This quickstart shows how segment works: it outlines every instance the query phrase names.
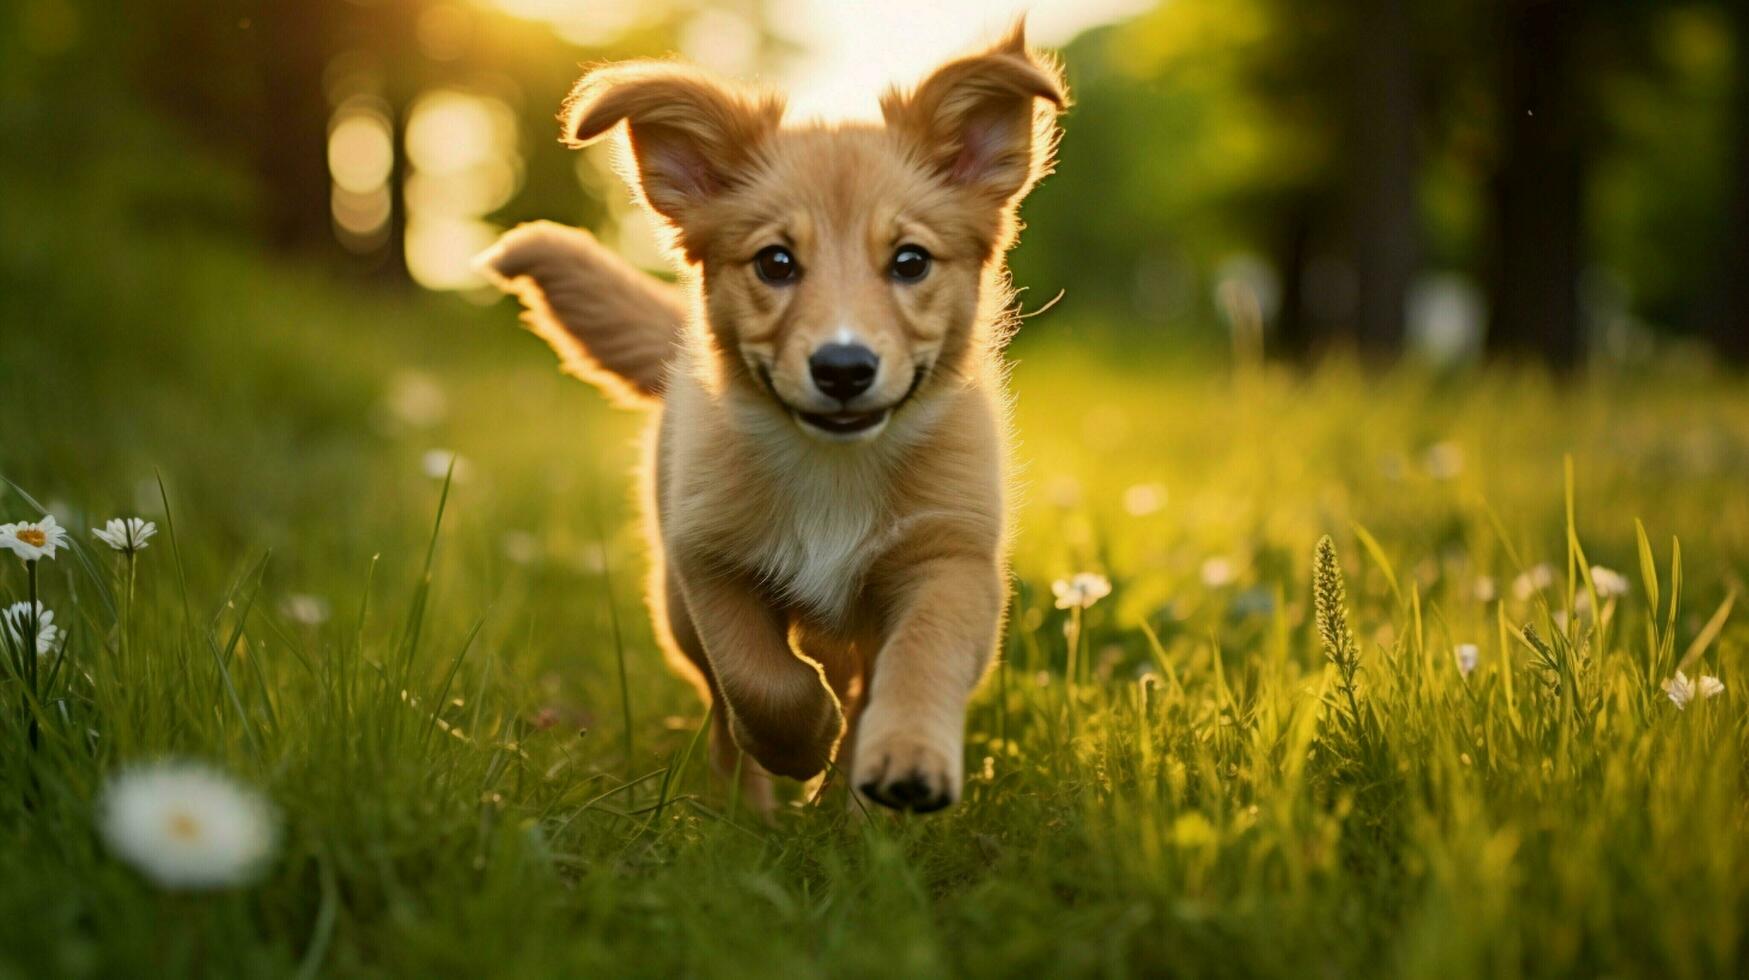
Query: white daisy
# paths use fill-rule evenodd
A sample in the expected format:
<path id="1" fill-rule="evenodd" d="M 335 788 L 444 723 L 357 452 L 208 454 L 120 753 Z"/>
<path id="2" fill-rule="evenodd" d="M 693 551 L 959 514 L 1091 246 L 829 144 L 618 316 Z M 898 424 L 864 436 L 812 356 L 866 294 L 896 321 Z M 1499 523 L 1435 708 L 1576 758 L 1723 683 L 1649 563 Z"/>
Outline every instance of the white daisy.
<path id="1" fill-rule="evenodd" d="M 1465 455 L 1462 447 L 1453 442 L 1445 441 L 1430 446 L 1423 455 L 1423 466 L 1430 477 L 1439 480 L 1452 480 L 1463 473 L 1465 462 Z"/>
<path id="2" fill-rule="evenodd" d="M 1495 600 L 1498 596 L 1498 590 L 1496 580 L 1489 576 L 1478 576 L 1473 585 L 1473 594 L 1478 601 L 1486 603 Z"/>
<path id="3" fill-rule="evenodd" d="M 451 475 L 451 467 L 453 462 L 453 483 L 463 483 L 471 474 L 472 466 L 468 459 L 448 449 L 434 448 L 425 452 L 421 458 L 421 467 L 426 476 L 438 480 L 442 480 Z"/>
<path id="4" fill-rule="evenodd" d="M 446 417 L 448 410 L 447 397 L 441 384 L 431 376 L 418 370 L 402 370 L 393 377 L 383 399 L 383 406 L 394 419 L 411 428 L 426 429 L 438 424 Z"/>
<path id="5" fill-rule="evenodd" d="M 1125 491 L 1122 498 L 1124 510 L 1132 516 L 1140 517 L 1149 515 L 1158 511 L 1165 505 L 1167 498 L 1167 489 L 1158 483 L 1145 483 L 1130 486 Z"/>
<path id="6" fill-rule="evenodd" d="M 0 548 L 6 548 L 26 562 L 35 561 L 45 557 L 54 560 L 57 549 L 67 546 L 67 531 L 60 526 L 53 514 L 43 516 L 39 522 L 21 522 L 13 524 L 0 525 Z"/>
<path id="7" fill-rule="evenodd" d="M 1457 645 L 1454 649 L 1454 658 L 1462 676 L 1467 677 L 1471 675 L 1479 663 L 1479 647 L 1475 644 L 1466 643 Z"/>
<path id="8" fill-rule="evenodd" d="M 1212 588 L 1220 588 L 1230 584 L 1236 579 L 1236 570 L 1232 561 L 1224 557 L 1217 556 L 1206 559 L 1199 568 L 1200 577 L 1205 586 Z"/>
<path id="9" fill-rule="evenodd" d="M 519 530 L 506 531 L 500 540 L 503 553 L 508 560 L 517 565 L 531 565 L 540 559 L 543 551 L 541 541 L 537 536 L 527 531 Z"/>
<path id="10" fill-rule="evenodd" d="M 184 761 L 150 764 L 122 772 L 110 779 L 99 805 L 99 828 L 110 849 L 161 887 L 176 889 L 209 889 L 245 884 L 259 873 L 277 845 L 278 825 L 272 805 L 260 794 L 203 765 Z"/>
<path id="11" fill-rule="evenodd" d="M 92 530 L 92 535 L 115 551 L 131 554 L 135 553 L 147 547 L 147 541 L 158 532 L 154 523 L 137 517 L 123 519 L 115 517 L 107 521 L 104 528 Z"/>
<path id="12" fill-rule="evenodd" d="M 1057 609 L 1088 608 L 1111 593 L 1111 584 L 1107 578 L 1096 573 L 1084 573 L 1076 574 L 1067 580 L 1056 580 L 1052 586 Z"/>
<path id="13" fill-rule="evenodd" d="M 1620 573 L 1602 566 L 1592 566 L 1590 570 L 1592 583 L 1600 600 L 1614 597 L 1625 596 L 1630 590 L 1629 580 Z"/>
<path id="14" fill-rule="evenodd" d="M 1526 601 L 1539 592 L 1549 587 L 1554 582 L 1554 571 L 1551 565 L 1543 563 L 1534 566 L 1515 578 L 1512 586 L 1513 594 L 1521 601 Z"/>
<path id="15" fill-rule="evenodd" d="M 17 602 L 6 608 L 1 616 L 8 638 L 13 644 L 22 644 L 31 627 L 30 620 L 31 605 L 27 602 Z M 60 637 L 60 629 L 53 625 L 54 614 L 39 601 L 35 605 L 38 629 L 35 644 L 36 652 L 39 656 L 51 652 L 55 647 Z"/>
<path id="16" fill-rule="evenodd" d="M 320 626 L 330 618 L 331 608 L 327 600 L 319 596 L 299 593 L 286 595 L 281 604 L 281 610 L 286 617 L 298 623 L 308 626 Z"/>
<path id="17" fill-rule="evenodd" d="M 1072 510 L 1080 505 L 1082 498 L 1082 489 L 1080 484 L 1073 476 L 1059 475 L 1052 479 L 1048 487 L 1048 495 L 1055 506 L 1062 510 Z"/>
<path id="18" fill-rule="evenodd" d="M 1724 685 L 1716 676 L 1702 675 L 1697 679 L 1692 681 L 1679 669 L 1673 678 L 1665 681 L 1662 686 L 1668 697 L 1678 709 L 1683 709 L 1698 696 L 1701 699 L 1709 699 L 1723 693 Z"/>

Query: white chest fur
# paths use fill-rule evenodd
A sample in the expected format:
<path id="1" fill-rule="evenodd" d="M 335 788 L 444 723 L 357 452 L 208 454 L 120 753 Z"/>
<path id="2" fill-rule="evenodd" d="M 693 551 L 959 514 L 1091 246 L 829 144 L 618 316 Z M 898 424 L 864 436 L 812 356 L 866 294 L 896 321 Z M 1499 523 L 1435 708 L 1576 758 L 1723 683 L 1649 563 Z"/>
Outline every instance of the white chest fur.
<path id="1" fill-rule="evenodd" d="M 769 501 L 769 517 L 759 535 L 755 563 L 762 578 L 781 596 L 826 620 L 840 619 L 859 590 L 868 564 L 878 551 L 889 522 L 885 466 L 865 453 L 816 455 L 789 468 L 787 478 L 773 483 L 774 499 Z"/>

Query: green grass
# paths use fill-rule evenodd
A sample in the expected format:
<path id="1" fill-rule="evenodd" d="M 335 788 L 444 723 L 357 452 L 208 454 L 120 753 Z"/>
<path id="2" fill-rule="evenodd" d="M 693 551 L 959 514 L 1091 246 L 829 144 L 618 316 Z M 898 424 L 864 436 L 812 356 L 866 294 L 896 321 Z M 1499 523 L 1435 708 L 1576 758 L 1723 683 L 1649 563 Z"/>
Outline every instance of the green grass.
<path id="1" fill-rule="evenodd" d="M 1535 375 L 1235 371 L 1107 344 L 1111 329 L 1061 313 L 1031 321 L 1016 354 L 1022 491 L 1012 610 L 1001 662 L 971 706 L 965 803 L 938 817 L 860 819 L 834 790 L 765 827 L 733 808 L 690 749 L 705 712 L 659 662 L 640 601 L 643 556 L 630 505 L 639 423 L 557 373 L 544 347 L 512 329 L 512 311 L 385 290 L 278 263 L 198 229 L 163 228 L 25 186 L 14 213 L 38 247 L 0 254 L 0 289 L 31 304 L 0 319 L 0 472 L 76 525 L 84 554 L 44 567 L 42 595 L 73 634 L 31 753 L 13 678 L 0 685 L 0 975 L 1260 975 L 1732 975 L 1744 970 L 1749 902 L 1743 628 L 1731 620 L 1699 653 L 1727 693 L 1678 712 L 1658 687 L 1743 579 L 1749 547 L 1749 399 L 1740 382 L 1676 367 L 1557 386 Z M 285 819 L 280 856 L 257 886 L 215 894 L 165 894 L 109 854 L 94 830 L 92 802 L 108 776 L 131 761 L 166 754 L 205 759 L 266 790 Z M 127 657 L 108 600 L 120 569 L 83 528 L 122 513 L 167 520 L 155 482 L 161 474 L 176 525 L 142 555 Z M 1083 569 L 1109 573 L 1116 590 L 1085 614 L 1074 675 L 1051 580 Z M 1328 650 L 1313 613 L 1313 545 L 1331 534 L 1347 590 Z M 413 425 L 384 407 L 395 386 L 439 388 L 446 411 Z M 1577 558 L 1633 582 L 1598 620 Z M 467 459 L 434 536 L 442 490 L 421 457 L 440 446 Z M 1514 597 L 1512 578 L 1548 561 L 1557 581 L 1536 599 Z M 319 596 L 332 614 L 319 626 L 286 615 L 289 595 Z M 22 568 L 0 560 L 0 600 L 23 598 Z M 1481 667 L 1466 681 L 1451 653 L 1465 641 L 1481 646 Z M 37 516 L 18 492 L 5 492 L 0 520 Z M 1643 521 L 1658 598 L 1643 575 L 1635 520 Z"/>

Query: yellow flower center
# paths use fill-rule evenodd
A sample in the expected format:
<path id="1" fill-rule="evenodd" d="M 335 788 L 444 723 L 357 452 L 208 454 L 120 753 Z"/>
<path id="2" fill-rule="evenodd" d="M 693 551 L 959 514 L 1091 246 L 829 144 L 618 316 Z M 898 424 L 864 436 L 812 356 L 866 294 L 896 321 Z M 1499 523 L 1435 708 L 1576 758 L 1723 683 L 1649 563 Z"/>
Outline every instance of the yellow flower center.
<path id="1" fill-rule="evenodd" d="M 170 815 L 167 828 L 171 837 L 185 841 L 190 841 L 200 838 L 200 824 L 191 816 L 181 811 Z"/>
<path id="2" fill-rule="evenodd" d="M 44 547 L 47 539 L 44 531 L 37 528 L 27 528 L 17 532 L 17 538 L 21 541 L 34 547 Z"/>

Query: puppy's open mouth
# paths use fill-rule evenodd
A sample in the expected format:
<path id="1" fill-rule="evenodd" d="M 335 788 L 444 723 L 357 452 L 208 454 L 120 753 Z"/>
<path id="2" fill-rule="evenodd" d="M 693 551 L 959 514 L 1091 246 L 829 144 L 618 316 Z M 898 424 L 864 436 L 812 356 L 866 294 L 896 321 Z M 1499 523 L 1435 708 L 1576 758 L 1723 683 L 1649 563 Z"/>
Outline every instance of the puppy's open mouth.
<path id="1" fill-rule="evenodd" d="M 763 364 L 755 364 L 755 370 L 766 391 L 774 401 L 800 423 L 826 434 L 836 436 L 854 436 L 877 429 L 916 395 L 934 364 L 926 362 L 916 366 L 912 381 L 906 392 L 895 402 L 888 406 L 874 410 L 854 412 L 818 413 L 804 411 L 788 403 L 778 392 L 767 367 Z"/>
<path id="2" fill-rule="evenodd" d="M 799 411 L 792 408 L 792 413 L 804 423 L 832 434 L 854 434 L 871 429 L 883 422 L 890 411 L 886 409 L 863 413 L 843 413 L 826 415 Z"/>

